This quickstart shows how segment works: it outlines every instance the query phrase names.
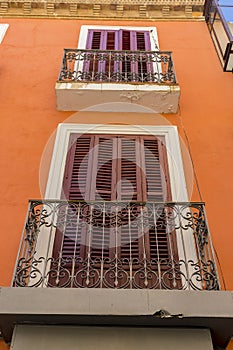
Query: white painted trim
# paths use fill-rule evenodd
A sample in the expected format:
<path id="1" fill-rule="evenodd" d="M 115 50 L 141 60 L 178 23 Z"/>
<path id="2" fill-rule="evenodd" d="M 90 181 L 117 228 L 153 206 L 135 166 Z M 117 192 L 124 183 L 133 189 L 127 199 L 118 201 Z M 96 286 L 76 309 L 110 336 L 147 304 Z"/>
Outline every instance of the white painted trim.
<path id="1" fill-rule="evenodd" d="M 81 49 L 85 49 L 86 45 L 88 30 L 92 29 L 107 30 L 121 30 L 119 29 L 127 30 L 131 30 L 149 31 L 151 46 L 151 51 L 155 51 L 159 50 L 159 48 L 157 30 L 155 27 L 149 27 L 121 26 L 115 26 L 95 25 L 82 25 L 81 28 L 78 43 L 78 48 Z"/>
<path id="2" fill-rule="evenodd" d="M 69 138 L 71 133 L 77 133 L 82 134 L 86 133 L 117 134 L 140 134 L 147 135 L 164 136 L 167 151 L 168 165 L 171 185 L 172 197 L 172 201 L 188 201 L 188 198 L 181 154 L 178 132 L 176 126 L 162 126 L 140 125 L 112 125 L 90 124 L 59 124 L 56 137 L 49 175 L 47 185 L 45 196 L 46 199 L 60 199 L 61 195 L 64 170 L 65 168 L 66 156 L 68 149 Z"/>
<path id="3" fill-rule="evenodd" d="M 9 24 L 0 24 L 0 45 L 1 43 L 2 42 L 7 30 L 9 26 Z"/>

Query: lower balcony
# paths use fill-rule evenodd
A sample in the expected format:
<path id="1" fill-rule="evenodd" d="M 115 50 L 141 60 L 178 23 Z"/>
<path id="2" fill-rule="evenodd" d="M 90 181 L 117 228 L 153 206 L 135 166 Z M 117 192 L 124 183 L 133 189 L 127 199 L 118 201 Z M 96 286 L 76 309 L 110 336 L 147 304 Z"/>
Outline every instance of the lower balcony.
<path id="1" fill-rule="evenodd" d="M 113 202 L 94 202 L 31 200 L 29 206 L 16 266 L 13 283 L 14 287 L 98 288 L 118 289 L 220 290 L 220 286 L 208 227 L 203 203 Z"/>
<path id="2" fill-rule="evenodd" d="M 127 51 L 93 50 L 65 49 L 60 74 L 55 88 L 56 92 L 57 109 L 75 111 L 91 108 L 93 110 L 98 110 L 100 104 L 105 104 L 105 111 L 117 111 L 115 103 L 132 103 L 152 110 L 158 113 L 176 113 L 178 106 L 180 91 L 179 85 L 177 84 L 173 61 L 171 52 L 165 51 Z M 135 108 L 131 111 L 138 111 Z"/>

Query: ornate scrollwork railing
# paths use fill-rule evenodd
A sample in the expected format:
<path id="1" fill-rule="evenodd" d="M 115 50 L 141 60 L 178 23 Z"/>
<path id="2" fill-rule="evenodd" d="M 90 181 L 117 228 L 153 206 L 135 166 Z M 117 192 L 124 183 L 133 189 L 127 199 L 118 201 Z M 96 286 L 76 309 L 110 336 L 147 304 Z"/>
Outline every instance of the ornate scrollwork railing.
<path id="1" fill-rule="evenodd" d="M 161 289 L 212 290 L 219 290 L 220 288 L 213 250 L 203 203 L 113 202 L 96 202 L 33 200 L 30 202 L 16 265 L 13 283 L 14 287 L 40 287 L 107 288 L 138 288 Z"/>
<path id="2" fill-rule="evenodd" d="M 94 50 L 64 49 L 64 54 L 61 68 L 58 80 L 60 82 L 89 82 L 128 83 L 147 83 L 168 84 L 172 84 L 176 83 L 176 79 L 172 57 L 172 53 L 167 51 L 128 51 Z"/>

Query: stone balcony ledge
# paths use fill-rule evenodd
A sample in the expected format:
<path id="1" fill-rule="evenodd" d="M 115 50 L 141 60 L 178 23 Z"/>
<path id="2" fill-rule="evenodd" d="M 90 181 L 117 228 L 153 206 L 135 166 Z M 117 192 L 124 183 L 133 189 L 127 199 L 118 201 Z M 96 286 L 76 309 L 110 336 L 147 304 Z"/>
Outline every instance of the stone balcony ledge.
<path id="1" fill-rule="evenodd" d="M 14 288 L 2 287 L 0 291 L 0 329 L 5 340 L 10 342 L 15 324 L 62 325 L 95 325 L 124 326 L 133 327 L 138 326 L 186 328 L 205 328 L 210 330 L 215 348 L 225 348 L 233 335 L 233 294 L 229 291 L 201 291 L 153 290 L 136 290 L 84 289 L 70 288 L 66 289 L 52 288 Z"/>

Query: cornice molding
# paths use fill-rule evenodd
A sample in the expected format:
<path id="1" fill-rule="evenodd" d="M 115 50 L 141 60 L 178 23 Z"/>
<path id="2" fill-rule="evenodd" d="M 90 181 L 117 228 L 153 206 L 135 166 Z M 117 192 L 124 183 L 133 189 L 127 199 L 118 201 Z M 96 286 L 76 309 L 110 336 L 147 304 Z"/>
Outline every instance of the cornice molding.
<path id="1" fill-rule="evenodd" d="M 143 19 L 153 20 L 154 19 L 202 19 L 204 0 L 118 0 L 49 0 L 45 1 L 37 0 L 0 0 L 0 17 L 19 17 L 68 18 L 87 18 L 116 19 L 136 20 Z"/>
<path id="2" fill-rule="evenodd" d="M 131 4 L 136 5 L 146 5 L 163 6 L 188 6 L 186 5 L 195 6 L 200 5 L 200 6 L 204 5 L 204 0 L 143 0 L 145 1 L 137 0 L 101 0 L 95 1 L 97 0 L 58 0 L 43 1 L 29 0 L 27 1 L 23 0 L 11 0 L 7 1 L 3 1 L 10 4 L 16 3 L 22 3 L 26 2 L 38 4 L 45 4 L 48 2 L 60 4 L 68 3 L 87 4 L 112 4 L 116 5 L 120 4 L 129 5 Z"/>

